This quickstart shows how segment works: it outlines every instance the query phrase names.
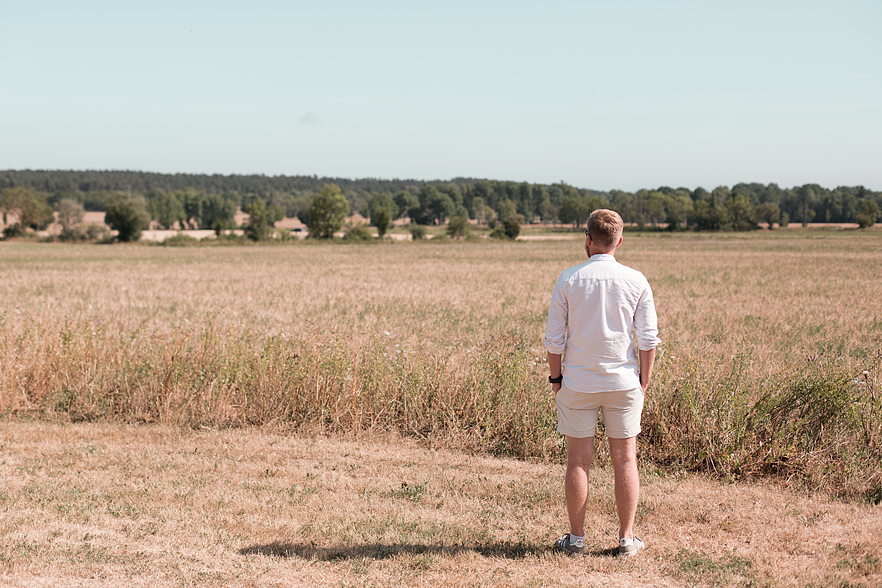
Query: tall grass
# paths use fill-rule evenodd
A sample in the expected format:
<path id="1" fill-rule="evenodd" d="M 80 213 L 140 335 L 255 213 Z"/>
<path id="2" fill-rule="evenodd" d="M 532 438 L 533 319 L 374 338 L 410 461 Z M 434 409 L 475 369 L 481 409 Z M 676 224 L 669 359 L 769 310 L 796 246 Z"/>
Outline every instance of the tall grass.
<path id="1" fill-rule="evenodd" d="M 489 335 L 455 361 L 421 347 L 403 350 L 390 345 L 386 336 L 366 335 L 356 338 L 313 326 L 293 336 L 266 336 L 254 330 L 241 332 L 218 328 L 212 321 L 156 339 L 139 330 L 128 331 L 114 322 L 32 322 L 14 335 L 5 320 L 0 320 L 0 355 L 17 358 L 3 377 L 5 409 L 44 415 L 64 415 L 72 420 L 118 419 L 129 422 L 155 422 L 210 428 L 284 423 L 331 432 L 389 430 L 431 441 L 525 457 L 552 455 L 560 450 L 560 440 L 553 434 L 553 398 L 539 383 L 537 361 L 516 335 Z"/>
<path id="2" fill-rule="evenodd" d="M 194 249 L 3 245 L 0 256 L 0 410 L 51 418 L 175 423 L 187 427 L 232 427 L 276 423 L 331 432 L 393 430 L 435 444 L 526 457 L 561 459 L 563 444 L 557 433 L 541 338 L 551 288 L 560 270 L 584 260 L 580 242 L 402 244 L 377 247 L 313 246 Z M 664 236 L 628 239 L 618 258 L 645 273 L 655 289 L 663 341 L 645 411 L 640 446 L 642 459 L 670 471 L 709 471 L 730 479 L 765 476 L 850 497 L 882 498 L 882 418 L 878 386 L 882 353 L 882 286 L 873 276 L 882 275 L 879 240 L 861 236 L 716 238 Z"/>

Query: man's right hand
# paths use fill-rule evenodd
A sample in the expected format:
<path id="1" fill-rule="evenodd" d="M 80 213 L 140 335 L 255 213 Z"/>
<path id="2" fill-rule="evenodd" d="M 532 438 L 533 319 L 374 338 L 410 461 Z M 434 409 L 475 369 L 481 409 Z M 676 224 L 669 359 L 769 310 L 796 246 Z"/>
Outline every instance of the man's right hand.
<path id="1" fill-rule="evenodd" d="M 655 348 L 649 350 L 639 350 L 639 357 L 640 362 L 639 367 L 639 382 L 645 396 L 651 377 L 656 352 Z"/>

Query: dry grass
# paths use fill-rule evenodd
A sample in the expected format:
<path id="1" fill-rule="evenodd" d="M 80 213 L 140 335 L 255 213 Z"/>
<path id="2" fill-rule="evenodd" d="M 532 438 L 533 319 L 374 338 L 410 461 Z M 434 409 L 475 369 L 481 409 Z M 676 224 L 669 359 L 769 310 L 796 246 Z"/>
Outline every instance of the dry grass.
<path id="1" fill-rule="evenodd" d="M 347 246 L 309 243 L 289 246 L 186 248 L 72 246 L 3 243 L 0 252 L 0 410 L 54 418 L 174 423 L 194 428 L 283 423 L 327 432 L 393 430 L 437 448 L 477 449 L 502 455 L 558 459 L 562 450 L 547 385 L 542 335 L 551 289 L 560 270 L 585 260 L 579 237 L 569 241 L 514 243 L 426 243 Z M 878 391 L 882 354 L 882 241 L 878 232 L 781 232 L 745 235 L 628 235 L 619 258 L 646 273 L 656 293 L 663 344 L 646 413 L 641 455 L 671 471 L 707 470 L 729 479 L 773 475 L 782 481 L 862 499 L 882 496 L 882 399 Z"/>
<path id="2" fill-rule="evenodd" d="M 429 449 L 406 439 L 306 437 L 261 429 L 187 432 L 177 427 L 106 424 L 58 424 L 41 421 L 5 423 L 0 434 L 0 478 L 0 584 L 7 586 L 756 586 L 874 586 L 882 582 L 882 512 L 875 506 L 836 503 L 766 485 L 722 484 L 696 476 L 666 477 L 646 472 L 637 526 L 650 547 L 633 561 L 619 561 L 609 555 L 615 539 L 610 470 L 593 471 L 587 536 L 590 555 L 580 559 L 557 556 L 549 547 L 566 526 L 562 498 L 563 466 Z"/>

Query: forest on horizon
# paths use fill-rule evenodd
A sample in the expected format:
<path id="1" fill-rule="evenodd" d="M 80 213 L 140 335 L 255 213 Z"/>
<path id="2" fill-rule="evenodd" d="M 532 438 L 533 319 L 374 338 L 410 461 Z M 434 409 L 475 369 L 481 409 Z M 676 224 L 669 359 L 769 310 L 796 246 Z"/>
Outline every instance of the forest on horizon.
<path id="1" fill-rule="evenodd" d="M 541 184 L 459 177 L 449 180 L 353 179 L 301 176 L 174 174 L 128 171 L 0 170 L 0 193 L 10 194 L 16 188 L 24 188 L 44 205 L 57 210 L 61 201 L 73 201 L 88 211 L 105 211 L 105 200 L 121 193 L 143 197 L 149 217 L 161 223 L 210 229 L 219 221 L 231 222 L 233 212 L 258 200 L 281 215 L 305 220 L 311 202 L 326 183 L 338 186 L 348 201 L 350 210 L 372 220 L 380 207 L 394 218 L 410 218 L 412 223 L 424 225 L 442 224 L 454 217 L 464 217 L 490 224 L 515 217 L 519 223 L 563 223 L 578 228 L 594 208 L 609 207 L 618 211 L 626 222 L 640 226 L 663 226 L 701 230 L 753 230 L 764 224 L 855 223 L 868 227 L 882 218 L 882 193 L 859 186 L 823 187 L 814 183 L 783 189 L 776 184 L 744 183 L 710 189 L 661 186 L 629 192 L 620 190 L 602 191 L 575 187 L 565 183 Z M 4 213 L 12 204 L 0 205 Z M 9 201 L 24 198 L 20 193 Z"/>

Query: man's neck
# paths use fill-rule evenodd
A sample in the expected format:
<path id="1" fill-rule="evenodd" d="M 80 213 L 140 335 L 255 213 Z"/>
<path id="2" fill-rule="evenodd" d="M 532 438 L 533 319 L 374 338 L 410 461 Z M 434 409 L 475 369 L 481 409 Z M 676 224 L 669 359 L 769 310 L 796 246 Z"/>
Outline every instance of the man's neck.
<path id="1" fill-rule="evenodd" d="M 594 250 L 593 248 L 589 248 L 589 258 L 590 258 L 596 255 L 609 255 L 615 257 L 615 248 L 611 250 L 606 251 Z"/>

